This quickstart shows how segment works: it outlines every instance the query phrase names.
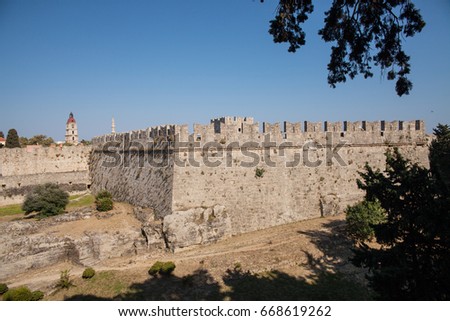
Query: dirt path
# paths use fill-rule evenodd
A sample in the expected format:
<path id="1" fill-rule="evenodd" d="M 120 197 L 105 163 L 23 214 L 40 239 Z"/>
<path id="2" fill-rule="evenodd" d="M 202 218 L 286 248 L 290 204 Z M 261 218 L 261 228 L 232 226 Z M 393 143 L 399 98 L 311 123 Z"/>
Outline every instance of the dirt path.
<path id="1" fill-rule="evenodd" d="M 239 266 L 245 271 L 258 272 L 275 270 L 284 272 L 290 275 L 307 277 L 319 271 L 332 271 L 355 275 L 362 280 L 363 276 L 348 262 L 348 258 L 351 254 L 348 242 L 344 236 L 344 216 L 328 217 L 299 222 L 235 236 L 213 244 L 178 250 L 176 253 L 157 251 L 142 255 L 104 261 L 94 267 L 97 271 L 112 270 L 124 272 L 129 278 L 141 281 L 148 276 L 146 272 L 155 261 L 174 261 L 177 266 L 175 275 L 181 277 L 192 273 L 200 268 L 208 271 L 213 278 L 220 280 L 226 270 Z M 80 275 L 85 267 L 73 265 L 67 262 L 35 271 L 29 271 L 10 279 L 8 283 L 11 287 L 22 285 L 26 285 L 33 289 L 40 289 L 48 292 L 59 278 L 61 271 L 70 270 L 73 276 Z M 132 225 L 136 223 L 130 214 L 131 208 L 124 204 L 115 209 L 121 213 L 106 220 L 102 220 L 96 225 L 89 221 L 67 223 L 66 227 L 50 232 L 59 233 L 81 233 L 90 229 L 112 229 L 116 226 Z"/>

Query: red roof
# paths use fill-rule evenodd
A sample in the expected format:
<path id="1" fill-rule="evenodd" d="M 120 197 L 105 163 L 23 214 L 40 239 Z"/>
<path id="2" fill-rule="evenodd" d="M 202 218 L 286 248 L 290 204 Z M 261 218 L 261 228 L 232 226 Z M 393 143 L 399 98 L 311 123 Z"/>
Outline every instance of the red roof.
<path id="1" fill-rule="evenodd" d="M 67 124 L 72 123 L 76 123 L 76 121 L 74 117 L 73 118 L 73 113 L 70 113 L 69 117 L 67 121 Z"/>
<path id="2" fill-rule="evenodd" d="M 3 142 L 7 141 L 6 140 L 5 138 L 1 137 L 0 136 L 0 141 Z"/>

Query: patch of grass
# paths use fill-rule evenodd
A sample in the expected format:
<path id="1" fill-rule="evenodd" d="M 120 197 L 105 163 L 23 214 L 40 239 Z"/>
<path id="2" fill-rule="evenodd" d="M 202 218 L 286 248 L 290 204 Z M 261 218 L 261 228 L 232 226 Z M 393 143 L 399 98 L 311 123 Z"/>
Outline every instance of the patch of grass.
<path id="1" fill-rule="evenodd" d="M 21 209 L 22 205 L 20 204 L 12 204 L 14 205 L 9 205 L 0 207 L 0 217 L 5 216 L 20 214 L 24 214 L 25 212 Z"/>
<path id="2" fill-rule="evenodd" d="M 82 296 L 82 300 L 105 300 L 112 299 L 123 294 L 128 293 L 130 287 L 133 281 L 127 279 L 121 272 L 115 271 L 102 271 L 96 273 L 91 279 L 82 279 L 82 277 L 74 278 L 73 282 L 75 286 L 68 289 L 62 292 L 59 292 L 49 296 L 48 300 L 64 300 L 68 298 L 76 298 Z"/>
<path id="3" fill-rule="evenodd" d="M 70 196 L 69 201 L 69 203 L 67 207 L 69 209 L 77 208 L 81 207 L 85 207 L 93 205 L 95 201 L 95 197 L 92 195 L 90 194 L 82 196 L 78 195 L 76 195 Z"/>
<path id="4" fill-rule="evenodd" d="M 69 203 L 66 209 L 74 209 L 76 208 L 92 206 L 95 201 L 95 197 L 89 193 L 88 195 L 73 195 L 69 197 Z M 24 214 L 26 213 L 22 209 L 22 204 L 11 204 L 13 205 L 0 206 L 0 217 L 13 215 Z"/>

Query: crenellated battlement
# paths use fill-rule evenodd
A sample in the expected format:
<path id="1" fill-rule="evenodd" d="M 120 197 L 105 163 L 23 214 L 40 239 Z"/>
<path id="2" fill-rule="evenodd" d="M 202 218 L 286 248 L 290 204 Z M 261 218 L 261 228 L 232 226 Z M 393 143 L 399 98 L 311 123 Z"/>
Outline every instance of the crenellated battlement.
<path id="1" fill-rule="evenodd" d="M 366 121 L 312 122 L 308 121 L 298 122 L 268 123 L 262 122 L 262 130 L 257 122 L 251 117 L 222 117 L 211 120 L 208 125 L 194 124 L 192 133 L 189 132 L 188 125 L 167 125 L 152 127 L 142 130 L 131 131 L 126 133 L 118 133 L 95 137 L 91 142 L 96 146 L 109 142 L 118 142 L 126 145 L 132 142 L 152 143 L 154 148 L 169 143 L 173 145 L 178 142 L 195 142 L 201 146 L 207 143 L 214 142 L 222 144 L 234 142 L 241 144 L 248 142 L 255 142 L 260 143 L 269 141 L 278 143 L 291 142 L 297 146 L 311 140 L 324 145 L 332 137 L 334 142 L 344 141 L 348 144 L 364 145 L 395 144 L 422 144 L 427 141 L 424 121 L 420 120 L 412 121 Z"/>

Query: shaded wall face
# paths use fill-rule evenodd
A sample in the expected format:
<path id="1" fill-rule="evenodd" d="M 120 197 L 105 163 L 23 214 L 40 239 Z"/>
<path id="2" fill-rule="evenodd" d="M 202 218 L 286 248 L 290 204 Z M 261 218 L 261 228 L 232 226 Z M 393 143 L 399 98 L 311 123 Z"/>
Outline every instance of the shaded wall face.
<path id="1" fill-rule="evenodd" d="M 100 150 L 94 150 L 91 156 L 90 169 L 92 184 L 91 190 L 95 193 L 104 190 L 108 190 L 113 196 L 115 200 L 126 202 L 136 206 L 154 208 L 156 217 L 161 218 L 171 213 L 172 209 L 173 167 L 173 156 L 167 152 L 157 152 L 147 151 L 143 152 L 135 151 L 128 151 L 124 153 L 106 153 Z"/>

